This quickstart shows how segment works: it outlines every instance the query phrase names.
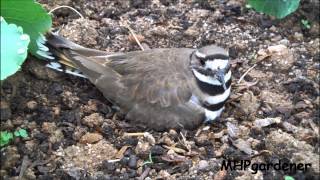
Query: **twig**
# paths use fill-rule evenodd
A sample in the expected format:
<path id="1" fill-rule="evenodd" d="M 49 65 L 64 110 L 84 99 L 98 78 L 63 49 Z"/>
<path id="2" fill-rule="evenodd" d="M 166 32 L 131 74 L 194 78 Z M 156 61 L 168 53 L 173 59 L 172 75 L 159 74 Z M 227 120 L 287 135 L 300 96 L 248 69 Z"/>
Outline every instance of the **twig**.
<path id="1" fill-rule="evenodd" d="M 133 36 L 136 41 L 137 45 L 138 44 L 142 51 L 144 51 L 144 48 L 139 41 L 134 32 L 128 25 L 127 28 L 128 28 L 130 32 Z"/>
<path id="2" fill-rule="evenodd" d="M 145 50 L 143 46 L 142 46 L 140 42 L 136 36 L 136 34 L 134 32 L 127 23 L 124 23 L 124 25 L 130 32 L 134 38 L 136 42 L 139 46 L 142 51 L 144 51 Z M 120 16 L 120 20 L 123 21 L 123 20 Z"/>
<path id="3" fill-rule="evenodd" d="M 255 67 L 256 67 L 257 64 L 255 64 L 245 72 L 240 78 L 237 83 L 239 84 L 250 71 Z"/>
<path id="4" fill-rule="evenodd" d="M 23 179 L 22 178 L 27 168 L 30 163 L 28 156 L 24 156 L 22 162 L 20 169 L 19 178 L 19 179 Z"/>
<path id="5" fill-rule="evenodd" d="M 121 159 L 114 159 L 112 160 L 106 160 L 108 161 L 106 162 L 113 163 L 121 161 Z"/>
<path id="6" fill-rule="evenodd" d="M 52 14 L 52 12 L 58 10 L 56 9 L 66 8 L 70 9 L 77 13 L 81 18 L 84 18 L 82 14 L 72 7 L 63 5 L 64 6 L 59 6 L 49 11 L 49 14 Z"/>
<path id="7" fill-rule="evenodd" d="M 191 151 L 191 147 L 189 143 L 187 141 L 185 137 L 181 131 L 180 134 L 182 138 L 182 143 L 181 141 L 182 145 L 184 145 L 186 149 L 190 152 Z"/>
<path id="8" fill-rule="evenodd" d="M 124 133 L 123 137 L 124 136 L 130 136 L 128 137 L 135 136 L 145 136 L 145 132 L 138 132 L 136 133 Z"/>
<path id="9" fill-rule="evenodd" d="M 145 170 L 138 179 L 139 180 L 144 180 L 148 175 L 151 169 L 152 168 L 147 167 Z"/>

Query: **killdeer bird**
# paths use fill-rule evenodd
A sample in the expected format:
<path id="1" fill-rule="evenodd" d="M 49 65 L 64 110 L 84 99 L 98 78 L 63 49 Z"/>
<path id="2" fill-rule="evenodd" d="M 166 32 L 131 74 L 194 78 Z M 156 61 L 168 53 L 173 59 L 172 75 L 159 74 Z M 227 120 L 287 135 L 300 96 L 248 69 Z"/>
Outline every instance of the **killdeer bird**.
<path id="1" fill-rule="evenodd" d="M 119 107 L 126 115 L 126 119 L 135 123 L 143 124 L 153 129 L 161 131 L 171 128 L 178 129 L 193 129 L 197 127 L 205 121 L 211 121 L 217 119 L 223 111 L 225 103 L 230 94 L 231 86 L 231 71 L 229 61 L 228 53 L 225 49 L 212 45 L 203 47 L 199 49 L 180 48 L 151 49 L 143 51 L 138 51 L 122 53 L 111 53 L 85 48 L 55 34 L 49 34 L 47 37 L 47 45 L 57 61 L 53 61 L 47 66 L 62 71 L 62 66 L 67 66 L 79 70 L 81 74 L 76 71 L 70 71 L 68 67 L 63 70 L 71 74 L 88 78 L 103 94 L 107 99 Z M 53 59 L 53 56 L 46 57 Z"/>

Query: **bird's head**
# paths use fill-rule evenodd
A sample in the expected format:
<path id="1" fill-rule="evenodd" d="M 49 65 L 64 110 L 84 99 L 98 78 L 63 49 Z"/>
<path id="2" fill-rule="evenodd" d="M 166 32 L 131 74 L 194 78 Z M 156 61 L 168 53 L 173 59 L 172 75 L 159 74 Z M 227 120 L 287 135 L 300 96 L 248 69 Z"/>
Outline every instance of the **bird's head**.
<path id="1" fill-rule="evenodd" d="M 192 64 L 192 69 L 196 71 L 202 75 L 217 81 L 225 88 L 226 79 L 225 75 L 229 72 L 230 68 L 229 57 L 228 52 L 224 49 L 214 45 L 210 45 L 198 49 L 194 51 L 193 58 L 196 63 Z"/>

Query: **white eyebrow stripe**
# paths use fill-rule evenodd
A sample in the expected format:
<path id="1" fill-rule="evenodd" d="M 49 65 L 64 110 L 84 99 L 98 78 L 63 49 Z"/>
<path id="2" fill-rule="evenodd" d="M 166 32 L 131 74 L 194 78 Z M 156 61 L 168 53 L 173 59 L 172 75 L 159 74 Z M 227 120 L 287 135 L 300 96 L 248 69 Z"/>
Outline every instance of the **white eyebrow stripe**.
<path id="1" fill-rule="evenodd" d="M 193 72 L 197 79 L 203 82 L 213 85 L 223 85 L 220 82 L 212 77 L 204 75 L 193 69 Z M 231 70 L 229 70 L 227 74 L 226 73 L 224 80 L 225 78 L 225 82 L 229 81 L 231 78 Z"/>
<path id="2" fill-rule="evenodd" d="M 204 58 L 203 59 L 207 56 L 206 55 L 202 53 L 198 50 L 195 52 L 196 57 L 200 58 Z"/>
<path id="3" fill-rule="evenodd" d="M 213 70 L 217 70 L 218 68 L 223 69 L 227 67 L 229 62 L 228 60 L 216 59 L 212 60 L 207 60 L 205 63 L 205 68 L 209 68 Z"/>
<path id="4" fill-rule="evenodd" d="M 218 104 L 225 101 L 229 96 L 231 92 L 231 86 L 222 94 L 221 94 L 213 96 L 208 96 L 204 98 L 204 101 L 211 105 Z"/>

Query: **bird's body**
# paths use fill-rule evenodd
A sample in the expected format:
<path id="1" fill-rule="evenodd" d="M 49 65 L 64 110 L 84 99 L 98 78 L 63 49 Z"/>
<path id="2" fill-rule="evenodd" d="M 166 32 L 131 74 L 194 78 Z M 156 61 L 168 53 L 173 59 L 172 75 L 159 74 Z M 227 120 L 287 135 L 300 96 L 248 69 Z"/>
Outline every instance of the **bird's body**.
<path id="1" fill-rule="evenodd" d="M 106 98 L 117 105 L 126 115 L 126 119 L 136 123 L 143 124 L 151 128 L 158 130 L 163 130 L 171 128 L 179 129 L 183 128 L 190 129 L 197 128 L 204 120 L 213 120 L 219 117 L 224 108 L 224 104 L 230 94 L 231 74 L 227 57 L 228 55 L 225 50 L 216 46 L 211 46 L 210 53 L 216 54 L 218 58 L 216 62 L 206 62 L 202 64 L 198 57 L 204 55 L 198 50 L 187 48 L 153 49 L 142 51 L 138 51 L 123 53 L 117 53 L 111 54 L 106 52 L 94 50 L 82 47 L 56 35 L 51 34 L 47 37 L 48 39 L 47 43 L 53 54 L 61 59 L 60 62 L 70 65 L 80 70 L 103 94 Z M 225 70 L 222 79 L 214 78 L 211 73 L 221 69 Z M 56 66 L 51 63 L 51 67 Z"/>

